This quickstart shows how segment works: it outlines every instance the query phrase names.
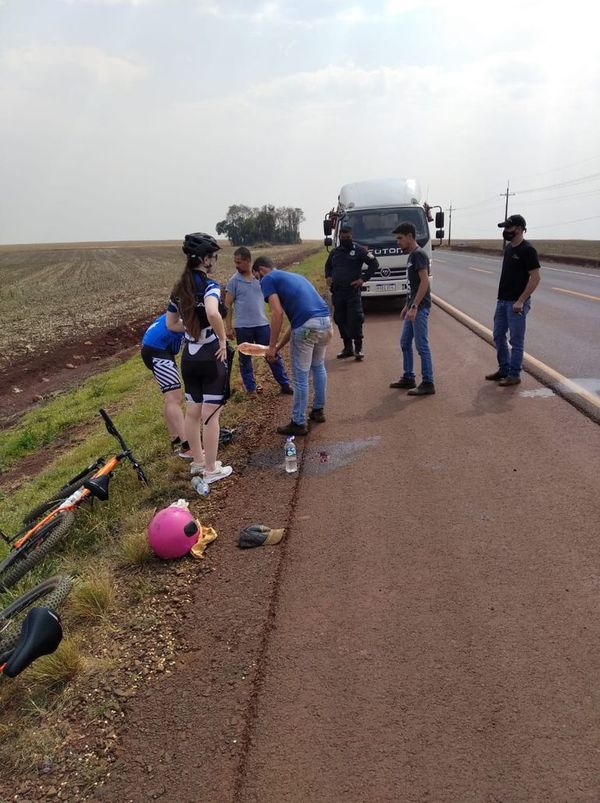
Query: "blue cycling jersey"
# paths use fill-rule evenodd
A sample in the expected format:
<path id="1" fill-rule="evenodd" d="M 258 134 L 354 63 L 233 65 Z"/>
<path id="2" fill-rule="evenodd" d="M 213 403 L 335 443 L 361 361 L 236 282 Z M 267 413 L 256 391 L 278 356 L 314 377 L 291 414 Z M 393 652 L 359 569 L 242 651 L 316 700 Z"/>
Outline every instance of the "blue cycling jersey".
<path id="1" fill-rule="evenodd" d="M 178 353 L 180 349 L 183 337 L 183 333 L 179 333 L 173 332 L 166 327 L 166 313 L 162 313 L 149 327 L 144 334 L 142 341 L 142 345 L 160 349 L 167 350 L 174 354 Z"/>

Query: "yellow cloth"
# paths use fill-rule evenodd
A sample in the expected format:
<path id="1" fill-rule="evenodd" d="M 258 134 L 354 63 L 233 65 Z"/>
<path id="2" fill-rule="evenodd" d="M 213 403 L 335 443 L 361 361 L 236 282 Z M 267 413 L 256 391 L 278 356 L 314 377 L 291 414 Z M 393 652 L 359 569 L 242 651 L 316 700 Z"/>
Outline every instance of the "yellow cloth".
<path id="1" fill-rule="evenodd" d="M 204 552 L 207 546 L 219 536 L 213 527 L 198 525 L 200 526 L 201 536 L 194 546 L 191 548 L 191 555 L 197 559 L 203 559 L 205 556 Z"/>

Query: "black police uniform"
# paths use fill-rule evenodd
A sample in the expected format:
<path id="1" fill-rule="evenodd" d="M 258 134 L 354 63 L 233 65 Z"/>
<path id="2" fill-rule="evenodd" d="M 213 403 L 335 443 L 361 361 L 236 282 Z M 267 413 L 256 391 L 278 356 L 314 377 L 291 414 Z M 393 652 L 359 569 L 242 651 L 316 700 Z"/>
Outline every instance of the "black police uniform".
<path id="1" fill-rule="evenodd" d="M 371 278 L 379 266 L 378 260 L 365 248 L 353 242 L 349 247 L 339 246 L 332 250 L 327 259 L 325 266 L 325 277 L 332 280 L 331 287 L 334 318 L 344 344 L 344 350 L 337 356 L 350 356 L 355 355 L 362 357 L 363 324 L 364 316 L 362 305 L 361 288 L 352 286 L 351 282 L 360 279 L 366 281 Z M 366 264 L 367 268 L 364 274 L 362 268 Z M 354 353 L 352 347 L 354 340 Z"/>

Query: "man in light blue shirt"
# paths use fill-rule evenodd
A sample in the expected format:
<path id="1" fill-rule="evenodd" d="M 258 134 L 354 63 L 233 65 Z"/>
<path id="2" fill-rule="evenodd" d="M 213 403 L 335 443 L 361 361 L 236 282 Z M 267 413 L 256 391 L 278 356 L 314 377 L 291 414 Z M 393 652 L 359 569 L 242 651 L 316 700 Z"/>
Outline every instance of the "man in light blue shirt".
<path id="1" fill-rule="evenodd" d="M 237 343 L 248 342 L 268 346 L 271 332 L 259 281 L 253 277 L 251 266 L 251 251 L 242 245 L 233 253 L 236 272 L 227 282 L 225 302 L 228 311 L 225 321 L 227 338 L 234 339 L 234 330 L 232 325 L 233 309 L 235 305 L 235 338 Z M 252 357 L 238 352 L 241 378 L 247 392 L 253 394 L 258 390 L 253 372 Z M 291 395 L 292 391 L 281 355 L 277 354 L 275 359 L 268 363 L 275 379 L 280 386 L 282 394 Z"/>

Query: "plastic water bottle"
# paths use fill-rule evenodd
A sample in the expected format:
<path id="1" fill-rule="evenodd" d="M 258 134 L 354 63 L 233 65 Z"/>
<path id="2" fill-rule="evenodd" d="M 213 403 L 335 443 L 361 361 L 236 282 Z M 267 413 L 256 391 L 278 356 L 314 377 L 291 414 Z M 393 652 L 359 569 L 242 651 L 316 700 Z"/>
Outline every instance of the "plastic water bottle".
<path id="1" fill-rule="evenodd" d="M 293 473 L 298 470 L 297 457 L 297 452 L 294 440 L 294 436 L 288 436 L 288 437 L 284 446 L 285 466 L 286 473 Z"/>
<path id="2" fill-rule="evenodd" d="M 203 496 L 208 496 L 210 490 L 210 486 L 206 482 L 202 476 L 194 476 L 191 481 L 192 486 L 197 492 L 199 494 Z"/>

